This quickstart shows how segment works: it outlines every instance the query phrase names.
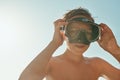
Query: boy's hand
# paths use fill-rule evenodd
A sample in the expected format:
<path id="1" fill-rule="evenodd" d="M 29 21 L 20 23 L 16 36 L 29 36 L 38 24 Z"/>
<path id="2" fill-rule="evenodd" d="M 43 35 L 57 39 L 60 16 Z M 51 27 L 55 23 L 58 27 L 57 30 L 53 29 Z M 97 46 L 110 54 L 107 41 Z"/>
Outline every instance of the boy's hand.
<path id="1" fill-rule="evenodd" d="M 59 46 L 63 44 L 64 38 L 64 34 L 62 30 L 60 30 L 60 28 L 67 24 L 64 19 L 59 19 L 55 21 L 54 24 L 54 30 L 55 28 L 54 33 L 53 40 L 52 40 L 55 44 L 55 45 Z"/>
<path id="2" fill-rule="evenodd" d="M 119 48 L 116 41 L 115 37 L 111 29 L 105 24 L 101 23 L 100 25 L 101 29 L 101 36 L 100 40 L 98 40 L 99 45 L 105 50 L 111 53 L 114 53 L 116 49 L 117 50 Z"/>

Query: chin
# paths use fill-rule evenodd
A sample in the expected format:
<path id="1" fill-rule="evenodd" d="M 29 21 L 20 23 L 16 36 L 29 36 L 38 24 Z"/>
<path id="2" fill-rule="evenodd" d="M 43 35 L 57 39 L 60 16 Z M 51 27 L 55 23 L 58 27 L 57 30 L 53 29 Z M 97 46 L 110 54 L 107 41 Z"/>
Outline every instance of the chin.
<path id="1" fill-rule="evenodd" d="M 89 45 L 82 44 L 78 43 L 69 43 L 68 46 L 69 50 L 74 53 L 77 54 L 79 53 L 80 54 L 84 53 L 89 47 Z"/>
<path id="2" fill-rule="evenodd" d="M 75 47 L 71 48 L 71 52 L 75 53 L 76 55 L 80 55 L 84 53 L 88 48 L 87 46 L 82 47 L 84 46 L 80 47 L 82 46 L 78 47 Z"/>

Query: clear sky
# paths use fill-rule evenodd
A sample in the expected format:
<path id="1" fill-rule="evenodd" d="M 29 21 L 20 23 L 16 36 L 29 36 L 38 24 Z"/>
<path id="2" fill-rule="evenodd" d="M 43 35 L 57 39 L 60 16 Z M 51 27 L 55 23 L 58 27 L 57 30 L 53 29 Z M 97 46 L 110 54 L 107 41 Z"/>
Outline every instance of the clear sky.
<path id="1" fill-rule="evenodd" d="M 120 10 L 119 6 L 120 0 L 0 0 L 0 80 L 17 80 L 20 74 L 23 70 L 39 53 L 40 51 L 44 49 L 51 40 L 53 36 L 53 23 L 56 19 L 61 18 L 67 11 L 75 8 L 82 7 L 87 8 L 95 19 L 96 23 L 106 23 L 113 31 L 117 40 L 117 41 L 120 46 L 120 31 L 119 33 L 120 27 Z M 99 46 L 96 42 L 91 45 L 91 46 L 85 54 L 85 56 L 91 57 L 95 56 L 103 58 L 114 66 L 120 69 L 120 65 L 114 58 L 101 48 Z M 65 44 L 64 44 L 54 53 L 53 57 L 60 54 L 64 52 L 65 48 Z"/>

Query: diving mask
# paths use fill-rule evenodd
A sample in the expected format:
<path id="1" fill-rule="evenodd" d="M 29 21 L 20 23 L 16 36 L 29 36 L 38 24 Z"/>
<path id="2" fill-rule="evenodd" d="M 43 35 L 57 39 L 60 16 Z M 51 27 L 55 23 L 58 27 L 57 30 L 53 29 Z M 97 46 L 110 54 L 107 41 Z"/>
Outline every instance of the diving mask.
<path id="1" fill-rule="evenodd" d="M 82 43 L 88 45 L 92 42 L 93 42 L 99 39 L 100 35 L 100 30 L 101 32 L 99 25 L 93 22 L 86 18 L 80 17 L 76 18 L 71 19 L 73 20 L 68 20 L 68 24 L 65 28 L 65 35 L 67 36 L 70 43 Z M 78 28 L 73 24 L 76 24 L 80 26 L 80 24 L 82 24 L 86 25 L 86 27 L 85 29 L 83 25 L 83 28 Z"/>

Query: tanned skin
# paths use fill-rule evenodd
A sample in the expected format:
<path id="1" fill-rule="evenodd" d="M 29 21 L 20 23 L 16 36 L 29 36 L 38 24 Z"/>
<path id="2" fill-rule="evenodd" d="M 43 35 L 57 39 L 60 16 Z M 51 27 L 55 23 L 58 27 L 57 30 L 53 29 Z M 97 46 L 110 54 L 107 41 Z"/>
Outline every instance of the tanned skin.
<path id="1" fill-rule="evenodd" d="M 46 78 L 46 80 L 96 80 L 101 76 L 108 80 L 120 80 L 120 69 L 118 69 L 112 66 L 107 62 L 102 59 L 96 57 L 94 58 L 88 58 L 83 56 L 84 52 L 88 49 L 90 45 L 81 44 L 77 43 L 69 43 L 69 40 L 68 42 L 67 38 L 61 30 L 60 32 L 60 27 L 67 24 L 64 19 L 59 19 L 54 22 L 54 34 L 53 38 L 44 50 L 38 54 L 38 55 L 25 69 L 22 73 L 19 79 L 20 80 L 42 80 L 45 76 Z M 110 28 L 105 24 L 103 23 L 100 24 L 101 30 L 101 37 L 98 41 L 98 43 L 102 49 L 103 47 L 103 49 L 108 52 L 120 62 L 120 48 L 117 43 L 114 35 Z M 52 57 L 53 53 L 62 45 L 65 40 L 66 42 L 67 47 L 64 53 L 58 56 L 54 57 Z M 82 25 L 82 27 L 85 27 L 85 25 Z"/>

